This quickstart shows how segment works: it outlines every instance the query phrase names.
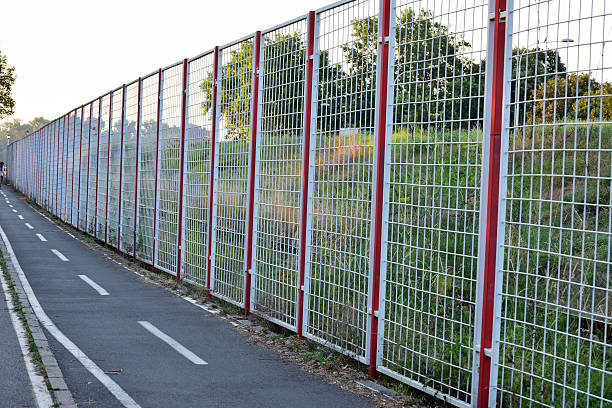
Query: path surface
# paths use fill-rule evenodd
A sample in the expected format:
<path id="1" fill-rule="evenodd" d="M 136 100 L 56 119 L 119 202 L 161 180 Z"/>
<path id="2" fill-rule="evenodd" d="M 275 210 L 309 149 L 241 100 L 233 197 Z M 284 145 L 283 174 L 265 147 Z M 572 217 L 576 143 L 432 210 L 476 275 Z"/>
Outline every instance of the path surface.
<path id="1" fill-rule="evenodd" d="M 251 343 L 227 322 L 197 307 L 163 289 L 139 280 L 137 276 L 76 240 L 28 206 L 22 198 L 8 188 L 3 188 L 10 203 L 0 196 L 0 222 L 40 304 L 55 326 L 101 369 L 140 407 L 347 407 L 356 408 L 373 406 L 370 401 L 337 388 L 283 360 L 272 351 Z M 75 400 L 80 407 L 126 407 L 69 352 L 47 331 L 49 342 Z M 4 382 L 2 373 L 4 360 L 0 360 L 0 383 Z M 0 331 L 4 327 L 0 316 Z"/>
<path id="2" fill-rule="evenodd" d="M 29 407 L 35 407 L 31 385 L 27 374 L 24 360 L 17 337 L 8 311 L 4 293 L 0 293 L 0 393 L 1 399 L 0 403 L 2 406 L 22 408 Z"/>

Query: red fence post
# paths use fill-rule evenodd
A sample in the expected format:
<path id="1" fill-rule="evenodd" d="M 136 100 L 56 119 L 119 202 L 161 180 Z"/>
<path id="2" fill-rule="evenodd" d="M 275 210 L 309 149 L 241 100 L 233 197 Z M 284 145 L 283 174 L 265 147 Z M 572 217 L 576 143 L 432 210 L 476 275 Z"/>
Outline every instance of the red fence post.
<path id="1" fill-rule="evenodd" d="M 308 15 L 307 26 L 307 50 L 306 73 L 304 114 L 304 129 L 302 175 L 301 208 L 300 243 L 299 274 L 297 330 L 298 336 L 303 337 L 304 295 L 306 252 L 307 226 L 309 183 L 310 153 L 311 138 L 312 104 L 312 94 L 317 91 L 313 87 L 313 83 L 315 31 L 315 24 L 316 12 L 310 11 Z"/>
<path id="2" fill-rule="evenodd" d="M 140 127 L 141 105 L 141 98 L 142 78 L 139 77 L 138 82 L 138 108 L 137 113 L 136 136 L 136 154 L 135 177 L 135 183 L 134 206 L 133 236 L 133 257 L 136 261 L 136 242 L 137 232 L 136 230 L 137 226 L 138 204 L 138 197 L 139 163 L 139 141 Z"/>
<path id="3" fill-rule="evenodd" d="M 112 111 L 113 91 L 109 91 L 109 108 L 108 131 L 107 156 L 106 186 L 105 219 L 105 235 L 104 240 L 106 249 L 108 246 L 108 214 L 109 192 L 110 161 L 111 144 L 112 122 Z"/>
<path id="4" fill-rule="evenodd" d="M 122 183 L 123 179 L 122 175 L 123 155 L 123 140 L 124 132 L 125 110 L 126 87 L 124 83 L 122 90 L 122 107 L 121 126 L 120 149 L 120 156 L 119 187 L 119 197 L 118 210 L 117 247 L 116 246 L 117 253 L 120 253 L 121 227 L 121 218 L 122 196 Z"/>
<path id="5" fill-rule="evenodd" d="M 57 121 L 54 134 L 56 133 L 55 143 L 57 146 L 55 159 L 54 164 L 56 167 L 55 171 L 56 175 L 55 185 L 55 189 L 53 197 L 53 206 L 54 210 L 51 212 L 55 214 L 54 215 L 58 216 L 59 209 L 58 202 L 59 188 L 59 184 L 60 180 L 59 175 L 61 171 L 59 167 L 60 163 L 60 145 L 61 147 L 60 138 L 60 131 L 61 127 L 59 122 L 63 120 L 63 117 L 60 117 Z"/>
<path id="6" fill-rule="evenodd" d="M 157 225 L 157 198 L 158 190 L 157 192 L 158 180 L 159 152 L 159 134 L 161 123 L 161 109 L 162 75 L 162 71 L 161 67 L 158 71 L 158 84 L 157 107 L 157 120 L 156 139 L 155 162 L 154 199 L 153 224 L 152 260 L 152 268 L 154 272 L 156 271 L 155 262 L 156 241 Z"/>
<path id="7" fill-rule="evenodd" d="M 94 237 L 98 238 L 97 237 L 98 225 L 97 223 L 98 219 L 98 202 L 99 180 L 99 165 L 100 143 L 100 123 L 102 100 L 102 96 L 100 96 L 98 100 L 99 109 L 98 116 L 98 121 L 97 128 L 98 134 L 97 141 L 96 164 L 96 191 L 95 198 L 94 221 Z"/>
<path id="8" fill-rule="evenodd" d="M 250 311 L 251 275 L 252 267 L 254 207 L 256 157 L 258 104 L 259 84 L 260 53 L 261 37 L 261 31 L 257 31 L 254 36 L 253 55 L 254 55 L 252 79 L 253 83 L 252 88 L 252 104 L 250 142 L 250 151 L 248 197 L 248 206 L 246 262 L 245 291 L 245 300 L 244 302 L 245 314 L 249 315 Z"/>
<path id="9" fill-rule="evenodd" d="M 487 407 L 489 403 L 493 350 L 494 319 L 498 230 L 499 199 L 501 167 L 502 128 L 504 107 L 504 70 L 506 18 L 506 0 L 494 0 L 494 8 L 493 39 L 488 43 L 493 45 L 493 56 L 491 76 L 491 108 L 489 152 L 487 203 L 485 243 L 481 330 L 480 337 L 478 391 L 477 407 L 482 408 Z"/>
<path id="10" fill-rule="evenodd" d="M 377 376 L 377 360 L 379 295 L 380 287 L 381 252 L 383 213 L 384 202 L 383 198 L 386 138 L 388 74 L 389 60 L 389 44 L 391 0 L 381 0 L 381 17 L 379 38 L 380 50 L 378 89 L 378 98 L 376 108 L 378 112 L 378 120 L 376 124 L 378 132 L 376 143 L 375 172 L 376 182 L 374 196 L 374 233 L 372 245 L 373 251 L 371 285 L 371 322 L 370 326 L 371 334 L 370 340 L 369 375 L 374 378 Z"/>
<path id="11" fill-rule="evenodd" d="M 187 85 L 187 78 L 188 60 L 184 58 L 183 65 L 182 101 L 181 133 L 180 152 L 180 164 L 179 173 L 180 171 L 179 184 L 178 211 L 177 234 L 177 281 L 182 280 L 180 275 L 181 269 L 182 233 L 182 213 L 184 169 L 184 153 L 185 139 L 186 117 L 186 107 Z"/>
<path id="12" fill-rule="evenodd" d="M 212 116 L 211 143 L 210 171 L 209 194 L 208 234 L 207 245 L 207 266 L 206 289 L 208 296 L 211 297 L 211 257 L 212 243 L 211 241 L 213 225 L 213 219 L 212 215 L 213 211 L 214 180 L 215 158 L 216 151 L 217 105 L 218 78 L 219 62 L 219 48 L 217 45 L 214 50 L 213 79 L 213 85 Z"/>

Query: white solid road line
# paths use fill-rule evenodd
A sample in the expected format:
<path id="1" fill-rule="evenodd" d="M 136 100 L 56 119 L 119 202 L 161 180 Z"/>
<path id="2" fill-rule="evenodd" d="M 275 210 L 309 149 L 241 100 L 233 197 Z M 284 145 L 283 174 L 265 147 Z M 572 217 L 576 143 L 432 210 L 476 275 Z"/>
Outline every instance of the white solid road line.
<path id="1" fill-rule="evenodd" d="M 66 257 L 59 251 L 55 249 L 51 249 L 52 252 L 61 260 L 65 262 L 69 261 L 70 260 Z"/>
<path id="2" fill-rule="evenodd" d="M 201 359 L 182 345 L 161 331 L 149 322 L 147 321 L 138 321 L 139 324 L 152 334 L 159 338 L 170 346 L 182 355 L 193 363 L 199 365 L 207 365 L 208 363 Z"/>
<path id="3" fill-rule="evenodd" d="M 22 220 L 25 218 L 21 215 L 18 215 L 18 217 L 21 221 Z"/>
<path id="4" fill-rule="evenodd" d="M 100 295 L 105 296 L 110 295 L 107 291 L 85 275 L 78 275 L 79 277 L 80 278 L 88 284 L 100 294 Z"/>
<path id="5" fill-rule="evenodd" d="M 46 242 L 47 240 L 42 234 L 38 233 L 37 233 L 36 236 L 41 240 L 39 241 Z"/>
<path id="6" fill-rule="evenodd" d="M 34 227 L 28 223 L 25 223 L 25 226 L 30 229 L 34 229 Z"/>
<path id="7" fill-rule="evenodd" d="M 102 370 L 84 353 L 69 339 L 62 333 L 45 312 L 38 301 L 13 251 L 11 244 L 1 226 L 0 227 L 0 235 L 5 244 L 9 257 L 15 268 L 31 306 L 40 322 L 55 339 L 59 342 L 96 378 L 111 392 L 124 407 L 129 408 L 141 408 L 123 389 Z"/>
<path id="8" fill-rule="evenodd" d="M 37 407 L 51 407 L 53 404 L 52 398 L 46 386 L 44 377 L 38 373 L 38 371 L 33 362 L 29 349 L 26 331 L 14 308 L 11 294 L 2 274 L 0 274 L 0 281 L 5 297 L 8 312 L 10 316 L 14 330 L 17 336 L 22 355 L 24 359 L 26 370 L 28 374 L 35 398 Z"/>

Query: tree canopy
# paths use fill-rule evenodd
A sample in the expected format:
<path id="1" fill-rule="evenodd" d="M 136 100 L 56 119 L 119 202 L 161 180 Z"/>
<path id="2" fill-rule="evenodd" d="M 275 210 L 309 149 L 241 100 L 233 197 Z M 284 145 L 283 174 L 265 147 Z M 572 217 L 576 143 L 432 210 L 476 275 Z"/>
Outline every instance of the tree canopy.
<path id="1" fill-rule="evenodd" d="M 15 100 L 12 97 L 12 87 L 16 79 L 15 72 L 14 74 L 15 69 L 13 66 L 9 66 L 5 55 L 0 52 L 0 119 L 1 119 L 14 113 Z"/>

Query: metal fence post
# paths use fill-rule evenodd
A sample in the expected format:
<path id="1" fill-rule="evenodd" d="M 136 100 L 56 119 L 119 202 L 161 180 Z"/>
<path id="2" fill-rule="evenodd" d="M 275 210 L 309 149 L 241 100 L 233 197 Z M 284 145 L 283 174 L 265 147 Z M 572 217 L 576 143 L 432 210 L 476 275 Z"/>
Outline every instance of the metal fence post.
<path id="1" fill-rule="evenodd" d="M 158 71 L 158 84 L 157 107 L 157 120 L 156 139 L 155 162 L 155 179 L 153 219 L 153 228 L 152 251 L 152 267 L 153 271 L 156 271 L 156 266 L 157 226 L 157 202 L 159 185 L 158 187 L 159 149 L 159 137 L 161 122 L 162 85 L 162 71 L 161 67 Z"/>
<path id="2" fill-rule="evenodd" d="M 213 224 L 214 220 L 213 213 L 215 169 L 215 163 L 217 134 L 217 114 L 218 94 L 219 88 L 218 86 L 220 66 L 219 61 L 219 47 L 215 46 L 214 52 L 213 77 L 213 88 L 212 93 L 213 97 L 212 104 L 211 152 L 210 161 L 209 201 L 208 223 L 207 262 L 206 290 L 209 297 L 211 296 L 211 272 L 213 240 Z"/>
<path id="3" fill-rule="evenodd" d="M 303 150 L 301 197 L 300 242 L 299 275 L 297 320 L 297 329 L 299 337 L 303 337 L 303 330 L 305 286 L 306 245 L 307 235 L 309 184 L 310 154 L 311 148 L 311 132 L 316 129 L 316 121 L 315 123 L 316 111 L 317 87 L 313 80 L 314 70 L 316 31 L 317 26 L 316 24 L 317 14 L 313 11 L 308 12 L 307 27 L 307 54 L 305 79 L 303 132 Z"/>
<path id="4" fill-rule="evenodd" d="M 63 216 L 64 222 L 68 223 L 67 222 L 68 218 L 68 173 L 68 162 L 69 156 L 68 152 L 69 138 L 70 114 L 69 112 L 66 116 L 67 120 L 67 123 L 65 123 L 64 132 L 65 145 L 64 154 L 64 166 L 65 170 L 64 175 L 64 180 Z"/>
<path id="5" fill-rule="evenodd" d="M 497 275 L 497 266 L 503 257 L 503 249 L 498 252 L 499 240 L 503 240 L 503 227 L 499 221 L 500 209 L 504 209 L 500 202 L 500 197 L 505 196 L 505 188 L 500 188 L 502 183 L 501 176 L 502 127 L 504 112 L 504 84 L 506 41 L 507 0 L 490 0 L 489 4 L 488 61 L 485 100 L 483 163 L 481 197 L 480 241 L 479 246 L 476 315 L 474 342 L 474 362 L 472 390 L 473 405 L 483 408 L 497 403 L 495 390 L 497 378 L 494 350 L 498 350 L 498 339 L 494 339 L 495 332 L 499 337 L 499 322 L 495 322 L 495 314 L 497 293 L 496 286 L 500 288 L 501 280 Z"/>
<path id="6" fill-rule="evenodd" d="M 55 136 L 56 152 L 53 164 L 55 168 L 55 182 L 53 199 L 52 210 L 52 214 L 58 215 L 58 198 L 60 187 L 60 180 L 59 175 L 60 171 L 59 167 L 60 163 L 60 145 L 61 147 L 60 138 L 60 133 L 62 117 L 57 119 L 57 121 L 54 132 Z"/>
<path id="7" fill-rule="evenodd" d="M 124 145 L 123 140 L 124 132 L 125 112 L 126 106 L 125 102 L 126 94 L 126 87 L 123 83 L 122 92 L 122 101 L 121 126 L 120 149 L 120 154 L 119 185 L 119 190 L 118 217 L 117 240 L 117 248 L 116 246 L 117 254 L 121 252 L 120 248 L 121 236 L 121 218 L 122 196 L 123 169 L 123 151 Z"/>
<path id="8" fill-rule="evenodd" d="M 390 43 L 395 41 L 394 35 L 390 35 L 391 31 L 391 16 L 393 0 L 380 0 L 379 12 L 380 16 L 378 25 L 377 76 L 375 123 L 374 178 L 372 216 L 371 260 L 370 267 L 368 308 L 370 336 L 369 341 L 369 374 L 372 378 L 377 376 L 377 369 L 379 319 L 383 316 L 379 315 L 380 301 L 380 283 L 382 264 L 382 242 L 385 231 L 383 227 L 385 215 L 384 209 L 388 207 L 388 188 L 385 184 L 387 162 L 387 137 L 392 137 L 392 130 L 389 126 L 392 122 L 392 112 L 387 98 L 392 96 L 392 89 L 389 93 L 389 75 L 393 81 L 393 72 L 389 62 L 390 58 L 395 58 L 390 50 Z"/>
<path id="9" fill-rule="evenodd" d="M 251 122 L 249 150 L 248 196 L 246 226 L 247 230 L 245 272 L 245 294 L 244 307 L 246 315 L 250 314 L 251 281 L 253 250 L 253 225 L 255 185 L 257 129 L 259 100 L 259 76 L 260 62 L 261 40 L 261 32 L 257 31 L 254 36 L 253 47 L 252 81 Z"/>
<path id="10" fill-rule="evenodd" d="M 109 107 L 108 130 L 107 157 L 106 187 L 105 212 L 105 232 L 104 239 L 105 247 L 108 248 L 108 215 L 109 193 L 109 189 L 110 165 L 111 145 L 112 123 L 113 92 L 112 89 L 109 93 Z"/>
<path id="11" fill-rule="evenodd" d="M 136 135 L 136 146 L 135 181 L 134 208 L 133 233 L 133 259 L 136 260 L 136 250 L 138 215 L 139 215 L 138 208 L 138 194 L 140 177 L 139 176 L 139 164 L 140 160 L 139 155 L 140 139 L 139 141 L 140 132 L 141 110 L 142 103 L 141 99 L 142 93 L 142 79 L 143 78 L 139 77 L 138 82 L 138 107 L 137 112 Z"/>
<path id="12" fill-rule="evenodd" d="M 186 114 L 186 104 L 188 73 L 188 60 L 186 57 L 183 61 L 183 71 L 182 94 L 182 105 L 181 128 L 180 157 L 179 170 L 180 174 L 179 179 L 179 186 L 177 230 L 177 281 L 181 280 L 180 271 L 181 273 L 182 237 L 182 214 L 183 210 L 182 206 L 183 198 L 184 163 L 185 155 L 184 156 L 185 142 Z"/>

